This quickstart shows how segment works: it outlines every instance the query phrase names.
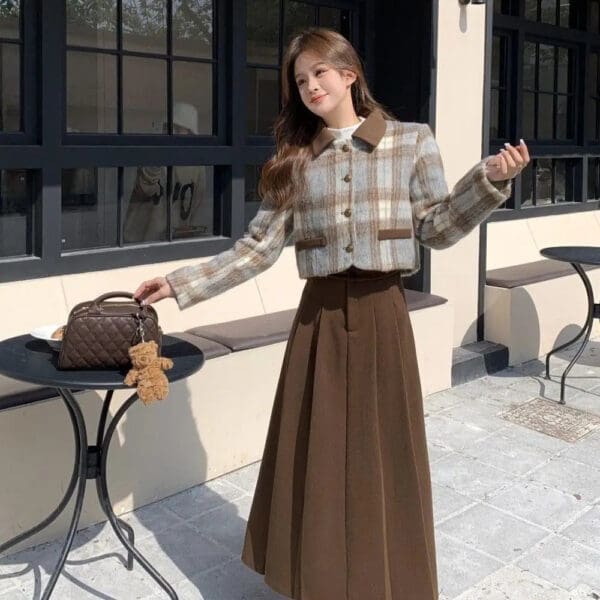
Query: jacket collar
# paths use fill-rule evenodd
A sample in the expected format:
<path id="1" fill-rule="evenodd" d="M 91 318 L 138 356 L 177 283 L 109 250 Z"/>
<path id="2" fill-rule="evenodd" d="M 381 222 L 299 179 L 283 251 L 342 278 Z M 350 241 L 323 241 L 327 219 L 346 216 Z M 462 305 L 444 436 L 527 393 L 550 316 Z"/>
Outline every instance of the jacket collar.
<path id="1" fill-rule="evenodd" d="M 386 131 L 386 122 L 380 110 L 375 108 L 365 119 L 357 129 L 353 132 L 352 137 L 358 137 L 373 147 L 377 146 Z M 313 138 L 311 143 L 313 154 L 316 158 L 335 138 L 335 135 L 322 123 L 320 128 Z"/>

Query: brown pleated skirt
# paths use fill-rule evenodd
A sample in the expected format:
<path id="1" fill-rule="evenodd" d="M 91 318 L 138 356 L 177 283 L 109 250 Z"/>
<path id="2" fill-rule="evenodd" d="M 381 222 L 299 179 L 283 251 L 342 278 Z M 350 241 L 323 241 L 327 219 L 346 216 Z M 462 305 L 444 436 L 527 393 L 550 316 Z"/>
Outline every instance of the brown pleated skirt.
<path id="1" fill-rule="evenodd" d="M 400 272 L 361 271 L 353 268 L 345 273 L 307 279 L 285 352 L 241 556 L 245 565 L 264 575 L 265 583 L 282 595 L 299 600 L 438 600 L 438 589 L 430 475 L 421 389 L 413 335 Z"/>

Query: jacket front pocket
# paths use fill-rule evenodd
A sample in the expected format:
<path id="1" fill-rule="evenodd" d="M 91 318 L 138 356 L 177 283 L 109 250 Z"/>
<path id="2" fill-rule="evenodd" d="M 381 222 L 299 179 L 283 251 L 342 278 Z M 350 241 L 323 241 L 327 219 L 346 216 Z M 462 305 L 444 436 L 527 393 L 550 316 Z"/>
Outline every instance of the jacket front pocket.
<path id="1" fill-rule="evenodd" d="M 386 229 L 382 229 L 378 230 L 377 238 L 378 240 L 401 239 L 412 238 L 412 229 L 409 227 L 401 227 L 403 228 Z"/>
<path id="2" fill-rule="evenodd" d="M 295 243 L 296 250 L 303 250 L 318 247 L 323 247 L 327 245 L 325 237 L 320 236 L 318 237 L 299 240 Z"/>

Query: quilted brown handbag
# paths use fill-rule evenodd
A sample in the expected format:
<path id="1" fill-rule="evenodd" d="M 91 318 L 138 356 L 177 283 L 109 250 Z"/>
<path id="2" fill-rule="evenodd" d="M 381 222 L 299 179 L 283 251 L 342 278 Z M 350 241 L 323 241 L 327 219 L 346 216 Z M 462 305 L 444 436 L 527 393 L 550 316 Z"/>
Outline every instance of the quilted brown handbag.
<path id="1" fill-rule="evenodd" d="M 71 310 L 64 332 L 58 362 L 58 369 L 82 369 L 127 368 L 131 366 L 128 350 L 132 346 L 142 341 L 155 341 L 158 345 L 160 354 L 162 335 L 158 322 L 158 316 L 154 308 L 149 305 L 142 305 L 128 292 L 110 292 L 100 296 L 94 300 L 80 303 Z M 107 302 L 112 298 L 128 298 L 124 301 Z"/>

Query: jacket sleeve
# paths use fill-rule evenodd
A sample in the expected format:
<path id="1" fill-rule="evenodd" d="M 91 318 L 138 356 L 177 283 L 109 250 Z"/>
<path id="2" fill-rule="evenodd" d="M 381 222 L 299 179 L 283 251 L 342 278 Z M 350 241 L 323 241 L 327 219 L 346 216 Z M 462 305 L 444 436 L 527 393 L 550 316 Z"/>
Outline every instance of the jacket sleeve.
<path id="1" fill-rule="evenodd" d="M 174 290 L 179 308 L 183 309 L 221 293 L 250 279 L 273 265 L 276 261 L 293 231 L 293 207 L 278 211 L 267 200 L 263 200 L 257 213 L 248 226 L 248 232 L 234 243 L 233 247 L 214 256 L 207 261 L 193 265 L 182 267 L 167 274 L 166 279 Z"/>
<path id="2" fill-rule="evenodd" d="M 452 246 L 488 217 L 492 211 L 506 201 L 511 196 L 512 180 L 492 181 L 487 178 L 485 163 L 492 156 L 486 156 L 466 172 L 449 192 L 444 173 L 444 169 L 438 144 L 429 125 L 425 123 L 421 126 L 417 140 L 416 158 L 410 181 L 410 197 L 416 238 L 425 246 L 436 249 L 442 249 Z"/>

